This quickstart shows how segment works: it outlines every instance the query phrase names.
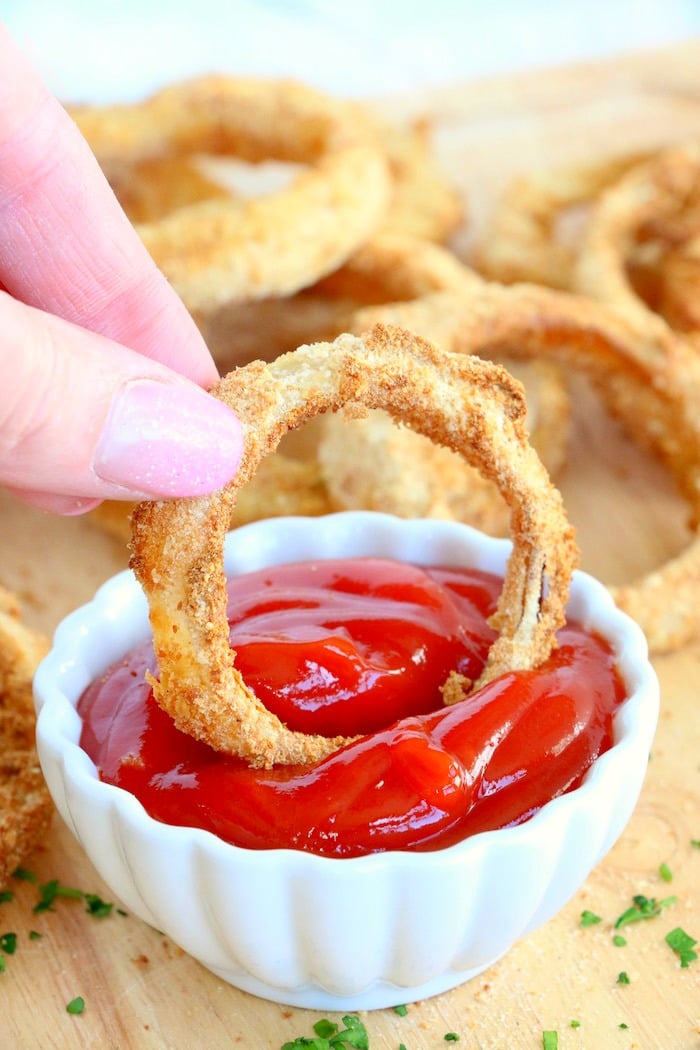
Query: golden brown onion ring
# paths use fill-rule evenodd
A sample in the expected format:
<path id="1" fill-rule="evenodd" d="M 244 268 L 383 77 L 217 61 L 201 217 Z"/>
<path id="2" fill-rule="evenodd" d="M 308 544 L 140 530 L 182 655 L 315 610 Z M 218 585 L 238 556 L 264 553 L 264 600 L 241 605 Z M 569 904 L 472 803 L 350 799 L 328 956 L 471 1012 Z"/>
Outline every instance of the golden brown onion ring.
<path id="1" fill-rule="evenodd" d="M 123 165 L 174 154 L 232 154 L 254 164 L 269 157 L 308 166 L 287 189 L 267 197 L 250 199 L 242 209 L 239 200 L 215 199 L 184 206 L 157 221 L 136 227 L 149 251 L 191 310 L 210 308 L 229 301 L 292 293 L 336 268 L 379 227 L 391 196 L 391 180 L 387 160 L 358 108 L 294 82 L 213 76 L 173 85 L 138 104 L 73 110 L 73 116 L 106 172 Z"/>
<path id="2" fill-rule="evenodd" d="M 221 750 L 234 753 L 257 765 L 315 761 L 344 742 L 290 731 L 258 701 L 237 671 L 229 641 L 223 547 L 231 507 L 241 486 L 253 475 L 261 459 L 276 448 L 283 434 L 321 412 L 354 406 L 356 411 L 379 408 L 431 438 L 456 450 L 497 484 L 511 510 L 513 546 L 494 623 L 500 633 L 490 651 L 479 685 L 509 669 L 536 667 L 549 654 L 564 618 L 569 581 L 578 553 L 559 495 L 526 437 L 523 389 L 502 367 L 467 356 L 447 354 L 402 330 L 379 325 L 363 337 L 342 335 L 333 343 L 303 347 L 268 364 L 256 361 L 227 375 L 218 386 L 215 395 L 235 407 L 244 427 L 244 455 L 239 472 L 225 489 L 207 498 L 140 504 L 134 514 L 132 564 L 148 598 L 159 671 L 153 692 L 180 729 Z M 459 686 L 451 679 L 445 686 L 452 695 Z"/>
<path id="3" fill-rule="evenodd" d="M 154 222 L 182 207 L 206 200 L 217 199 L 228 199 L 232 207 L 234 203 L 233 193 L 208 176 L 199 166 L 196 158 L 177 154 L 153 158 L 115 168 L 111 173 L 109 181 L 120 204 L 133 224 Z"/>
<path id="4" fill-rule="evenodd" d="M 20 621 L 18 607 L 13 595 L 0 586 L 0 889 L 5 887 L 16 867 L 24 861 L 31 849 L 45 838 L 52 816 L 53 805 L 41 771 L 35 747 L 35 717 L 32 693 L 32 680 L 36 667 L 48 648 L 46 640 Z"/>
<path id="5" fill-rule="evenodd" d="M 674 273 L 663 275 L 665 257 L 668 252 L 678 268 L 679 258 L 686 258 L 684 277 L 687 316 L 678 327 L 691 331 L 699 314 L 694 302 L 700 284 L 698 259 L 692 245 L 700 233 L 700 145 L 693 143 L 682 147 L 662 151 L 644 163 L 636 166 L 602 195 L 590 215 L 576 265 L 575 288 L 599 301 L 619 306 L 657 332 L 662 332 L 665 322 L 639 293 L 647 259 L 647 277 L 657 271 L 654 281 L 666 283 L 658 305 L 660 314 L 665 312 L 664 299 L 672 304 L 669 320 L 675 327 L 683 314 L 679 300 L 680 289 L 673 293 Z M 630 275 L 636 270 L 643 272 L 634 285 Z"/>
<path id="6" fill-rule="evenodd" d="M 642 160 L 641 155 L 606 158 L 598 163 L 584 164 L 536 172 L 516 178 L 506 186 L 499 198 L 474 250 L 474 266 L 487 277 L 507 284 L 524 282 L 539 283 L 553 288 L 569 290 L 573 287 L 576 246 L 561 237 L 560 225 L 568 213 L 595 200 L 604 189 L 613 184 L 627 171 Z"/>

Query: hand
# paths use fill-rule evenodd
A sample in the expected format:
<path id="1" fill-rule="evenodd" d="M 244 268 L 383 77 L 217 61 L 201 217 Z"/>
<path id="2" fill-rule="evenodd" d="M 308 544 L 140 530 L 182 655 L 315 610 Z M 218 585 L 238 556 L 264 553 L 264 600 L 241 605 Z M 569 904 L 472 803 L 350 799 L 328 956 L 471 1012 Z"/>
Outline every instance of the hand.
<path id="1" fill-rule="evenodd" d="M 104 499 L 162 498 L 205 494 L 225 484 L 235 473 L 241 454 L 241 427 L 233 411 L 204 391 L 218 380 L 216 367 L 190 316 L 146 252 L 118 204 L 93 155 L 64 110 L 48 92 L 0 24 L 0 422 L 0 483 L 37 507 L 65 514 L 80 513 Z"/>

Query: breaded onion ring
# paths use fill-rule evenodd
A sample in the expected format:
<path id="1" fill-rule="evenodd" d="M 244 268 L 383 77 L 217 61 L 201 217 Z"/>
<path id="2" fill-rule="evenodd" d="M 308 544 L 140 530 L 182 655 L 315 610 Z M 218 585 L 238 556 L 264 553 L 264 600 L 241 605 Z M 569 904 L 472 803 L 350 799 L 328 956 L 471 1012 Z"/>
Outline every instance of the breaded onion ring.
<path id="1" fill-rule="evenodd" d="M 700 316 L 695 300 L 700 289 L 700 266 L 697 253 L 697 239 L 700 234 L 700 144 L 692 144 L 662 151 L 646 162 L 635 167 L 602 195 L 590 215 L 576 265 L 575 288 L 599 301 L 619 306 L 657 332 L 662 332 L 665 318 L 673 327 L 685 331 L 696 331 Z M 681 286 L 672 291 L 684 259 Z M 646 302 L 640 291 L 645 284 L 655 286 L 649 289 Z M 666 256 L 670 256 L 671 270 L 664 275 Z M 689 301 L 681 306 L 683 296 Z"/>
<path id="2" fill-rule="evenodd" d="M 5 887 L 13 871 L 25 860 L 29 853 L 46 835 L 52 818 L 53 804 L 42 774 L 35 746 L 35 716 L 32 692 L 32 681 L 37 665 L 48 649 L 48 641 L 21 622 L 17 602 L 11 593 L 0 587 L 0 890 Z"/>
<path id="3" fill-rule="evenodd" d="M 688 547 L 672 560 L 629 585 L 609 587 L 616 602 L 642 626 L 652 651 L 665 652 L 686 644 L 700 634 L 700 604 L 697 599 L 700 582 L 700 413 L 700 357 L 687 340 L 675 336 L 665 323 L 652 328 L 636 313 L 617 309 L 577 296 L 532 285 L 504 286 L 486 282 L 481 288 L 463 290 L 459 295 L 440 293 L 397 306 L 365 309 L 355 318 L 356 331 L 381 318 L 388 323 L 406 326 L 420 335 L 426 333 L 447 350 L 472 354 L 501 355 L 557 362 L 589 376 L 609 409 L 622 422 L 630 436 L 657 453 L 670 470 L 679 489 L 689 503 L 694 537 Z"/>
<path id="4" fill-rule="evenodd" d="M 158 221 L 136 226 L 147 249 L 191 310 L 211 308 L 228 301 L 291 293 L 336 268 L 379 227 L 392 193 L 387 159 L 356 108 L 295 82 L 211 76 L 166 87 L 141 104 L 74 110 L 72 115 L 108 175 L 113 167 L 170 154 L 232 154 L 254 163 L 270 157 L 309 166 L 287 189 L 267 197 L 250 199 L 242 209 L 239 200 L 213 199 L 180 208 Z"/>
<path id="5" fill-rule="evenodd" d="M 486 277 L 507 284 L 525 282 L 537 283 L 563 290 L 570 290 L 574 282 L 576 247 L 561 239 L 559 227 L 567 212 L 593 202 L 603 190 L 614 183 L 627 171 L 643 159 L 640 155 L 607 158 L 597 163 L 583 164 L 531 173 L 514 179 L 502 192 L 474 251 L 474 265 Z"/>
<path id="6" fill-rule="evenodd" d="M 110 173 L 110 184 L 121 206 L 132 223 L 152 223 L 180 208 L 211 199 L 227 199 L 232 208 L 235 202 L 232 192 L 210 178 L 198 165 L 195 157 L 174 154 L 144 160 L 134 164 L 126 164 Z"/>
<path id="7" fill-rule="evenodd" d="M 219 750 L 235 753 L 255 765 L 308 762 L 321 758 L 345 741 L 290 731 L 261 704 L 239 675 L 229 641 L 223 547 L 232 502 L 264 456 L 275 449 L 285 431 L 299 426 L 320 412 L 353 406 L 358 411 L 380 407 L 432 439 L 455 449 L 498 485 L 511 510 L 513 546 L 494 623 L 499 632 L 478 685 L 508 670 L 535 667 L 548 656 L 564 618 L 568 587 L 578 552 L 559 495 L 526 437 L 523 388 L 502 367 L 467 356 L 447 354 L 402 330 L 379 325 L 363 337 L 342 335 L 333 343 L 302 347 L 267 364 L 254 362 L 227 375 L 216 388 L 215 395 L 234 407 L 243 423 L 245 446 L 240 472 L 222 491 L 205 498 L 139 504 L 133 519 L 132 566 L 147 595 L 160 677 L 153 685 L 156 699 L 181 729 Z M 452 700 L 460 685 L 452 675 L 445 688 Z"/>
<path id="8" fill-rule="evenodd" d="M 390 232 L 445 243 L 465 220 L 465 203 L 461 194 L 447 181 L 436 160 L 430 141 L 430 124 L 424 120 L 419 120 L 409 127 L 396 127 L 379 121 L 374 134 L 386 151 L 393 182 L 393 191 L 389 208 L 382 225 L 382 232 Z"/>

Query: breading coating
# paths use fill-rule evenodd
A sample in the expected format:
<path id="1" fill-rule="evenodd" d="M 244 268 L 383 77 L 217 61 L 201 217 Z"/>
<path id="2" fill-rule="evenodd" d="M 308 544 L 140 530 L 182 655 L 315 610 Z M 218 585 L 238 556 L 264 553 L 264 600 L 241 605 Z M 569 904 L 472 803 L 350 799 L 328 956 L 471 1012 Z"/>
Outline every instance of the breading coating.
<path id="1" fill-rule="evenodd" d="M 23 861 L 34 846 L 45 836 L 51 820 L 53 805 L 41 771 L 35 747 L 35 718 L 32 691 L 32 680 L 35 669 L 48 647 L 45 639 L 20 623 L 17 603 L 10 593 L 0 587 L 0 890 L 6 885 L 12 873 Z"/>

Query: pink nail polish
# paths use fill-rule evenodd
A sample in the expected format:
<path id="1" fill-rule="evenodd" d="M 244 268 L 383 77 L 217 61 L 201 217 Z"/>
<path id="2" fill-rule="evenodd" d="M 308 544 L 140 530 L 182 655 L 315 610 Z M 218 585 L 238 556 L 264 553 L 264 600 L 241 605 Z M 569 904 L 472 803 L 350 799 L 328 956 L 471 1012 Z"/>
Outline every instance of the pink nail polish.
<path id="1" fill-rule="evenodd" d="M 227 483 L 236 471 L 242 451 L 242 437 L 240 423 L 230 408 L 193 384 L 166 383 L 148 379 L 129 381 L 116 392 L 104 430 L 95 451 L 93 466 L 98 478 L 139 494 L 158 497 L 197 496 L 212 492 Z"/>

